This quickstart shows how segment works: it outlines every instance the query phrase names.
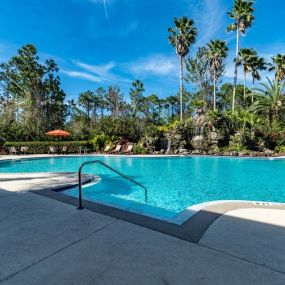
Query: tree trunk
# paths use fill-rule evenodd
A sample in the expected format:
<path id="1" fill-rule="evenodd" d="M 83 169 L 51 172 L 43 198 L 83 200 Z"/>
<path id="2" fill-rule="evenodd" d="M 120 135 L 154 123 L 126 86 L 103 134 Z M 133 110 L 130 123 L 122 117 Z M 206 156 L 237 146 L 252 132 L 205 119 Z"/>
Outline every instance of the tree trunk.
<path id="1" fill-rule="evenodd" d="M 183 119 L 183 58 L 184 57 L 180 56 L 180 120 L 182 123 Z"/>
<path id="2" fill-rule="evenodd" d="M 269 113 L 269 122 L 270 132 L 272 132 L 273 119 L 273 115 L 271 110 Z"/>
<path id="3" fill-rule="evenodd" d="M 255 82 L 254 76 L 252 79 L 252 84 L 251 97 L 251 101 L 252 105 L 254 101 L 254 92 L 253 94 L 254 90 Z M 253 123 L 253 116 L 251 113 L 251 126 L 250 130 L 251 138 L 252 139 L 254 138 Z"/>
<path id="4" fill-rule="evenodd" d="M 239 23 L 237 23 L 237 27 L 236 42 L 236 48 L 235 63 L 234 80 L 233 96 L 232 99 L 232 111 L 236 110 L 235 109 L 236 92 L 237 84 L 237 67 L 238 69 L 237 62 L 239 50 Z"/>
<path id="5" fill-rule="evenodd" d="M 119 104 L 116 100 L 115 107 L 115 117 L 117 118 L 119 115 Z"/>
<path id="6" fill-rule="evenodd" d="M 213 101 L 213 108 L 215 112 L 216 110 L 216 70 L 214 67 L 214 83 L 213 81 L 214 87 L 214 95 L 213 98 L 214 96 Z"/>
<path id="7" fill-rule="evenodd" d="M 251 99 L 252 104 L 254 101 L 254 95 L 255 81 L 255 80 L 253 76 L 252 86 Z"/>
<path id="8" fill-rule="evenodd" d="M 244 81 L 243 96 L 243 102 L 245 106 L 246 94 L 246 77 L 247 73 L 245 69 L 244 70 Z"/>

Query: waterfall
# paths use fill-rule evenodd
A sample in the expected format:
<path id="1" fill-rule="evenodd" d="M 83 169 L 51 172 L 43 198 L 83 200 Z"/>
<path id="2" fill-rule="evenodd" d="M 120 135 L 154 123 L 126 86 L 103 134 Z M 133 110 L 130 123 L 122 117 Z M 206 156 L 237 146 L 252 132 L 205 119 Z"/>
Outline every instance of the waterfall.
<path id="1" fill-rule="evenodd" d="M 190 131 L 191 137 L 192 137 L 204 135 L 204 126 L 201 126 L 197 127 L 191 128 L 191 133 Z"/>
<path id="2" fill-rule="evenodd" d="M 168 152 L 170 151 L 171 143 L 171 139 L 169 138 L 164 138 L 166 137 L 160 139 L 160 150 L 165 150 L 163 151 Z"/>
<path id="3" fill-rule="evenodd" d="M 167 146 L 166 153 L 169 153 L 170 152 L 171 144 L 171 138 L 167 138 Z"/>

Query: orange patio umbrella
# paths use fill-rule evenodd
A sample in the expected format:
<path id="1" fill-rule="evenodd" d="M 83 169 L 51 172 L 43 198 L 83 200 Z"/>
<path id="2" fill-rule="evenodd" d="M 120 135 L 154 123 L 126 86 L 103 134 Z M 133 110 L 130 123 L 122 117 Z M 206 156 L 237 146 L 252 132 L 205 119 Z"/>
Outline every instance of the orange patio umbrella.
<path id="1" fill-rule="evenodd" d="M 54 130 L 46 133 L 46 135 L 58 137 L 67 137 L 71 135 L 69 132 L 63 130 L 57 129 L 59 130 Z"/>
<path id="2" fill-rule="evenodd" d="M 71 135 L 69 132 L 62 130 L 58 129 L 56 130 L 50 131 L 46 133 L 46 135 L 53 136 L 58 138 L 58 151 L 59 149 L 59 137 L 67 137 Z"/>

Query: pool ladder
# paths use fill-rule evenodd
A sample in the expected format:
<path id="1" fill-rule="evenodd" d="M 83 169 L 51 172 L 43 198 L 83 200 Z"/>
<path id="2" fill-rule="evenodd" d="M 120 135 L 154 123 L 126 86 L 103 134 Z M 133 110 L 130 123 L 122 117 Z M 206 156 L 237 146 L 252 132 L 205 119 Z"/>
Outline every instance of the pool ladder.
<path id="1" fill-rule="evenodd" d="M 147 201 L 148 197 L 148 192 L 146 187 L 140 183 L 133 179 L 123 174 L 117 170 L 113 168 L 107 164 L 99 160 L 95 160 L 93 161 L 89 161 L 82 163 L 79 169 L 78 174 L 79 195 L 79 200 L 78 209 L 83 209 L 82 200 L 82 170 L 85 165 L 94 164 L 100 164 L 107 168 L 116 173 L 127 180 L 139 186 L 144 189 L 145 202 Z"/>

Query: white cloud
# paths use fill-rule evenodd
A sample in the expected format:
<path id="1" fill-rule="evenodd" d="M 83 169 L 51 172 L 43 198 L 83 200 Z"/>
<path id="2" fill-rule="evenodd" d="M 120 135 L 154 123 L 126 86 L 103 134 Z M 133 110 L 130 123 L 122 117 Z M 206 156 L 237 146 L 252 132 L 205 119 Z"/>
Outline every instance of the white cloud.
<path id="1" fill-rule="evenodd" d="M 226 8 L 223 0 L 200 0 L 198 1 L 193 1 L 190 4 L 189 11 L 192 17 L 194 18 L 198 28 L 198 39 L 197 46 L 203 45 L 207 43 L 212 39 L 220 35 L 221 31 L 225 31 L 225 14 Z"/>
<path id="2" fill-rule="evenodd" d="M 93 65 L 79 61 L 74 60 L 72 61 L 76 68 L 80 68 L 84 71 L 72 70 L 64 70 L 63 73 L 71 77 L 83 79 L 98 83 L 117 84 L 121 83 L 119 84 L 129 83 L 132 81 L 131 80 L 125 77 L 118 75 L 113 69 L 117 66 L 114 62 L 110 62 L 106 64 L 100 65 Z"/>
<path id="3" fill-rule="evenodd" d="M 138 76 L 154 75 L 159 76 L 176 75 L 178 70 L 178 63 L 176 58 L 174 57 L 162 55 L 154 55 L 147 57 L 131 63 L 127 64 L 128 68 L 133 75 Z"/>
<path id="4" fill-rule="evenodd" d="M 69 76 L 70 77 L 76 78 L 83 79 L 94 82 L 98 83 L 102 83 L 103 82 L 102 78 L 90 74 L 85 72 L 74 71 L 66 70 L 61 70 L 61 72 Z"/>
<path id="5" fill-rule="evenodd" d="M 178 60 L 176 56 L 168 56 L 159 54 L 155 54 L 135 61 L 124 63 L 116 63 L 112 61 L 105 64 L 99 65 L 94 65 L 77 60 L 73 60 L 74 68 L 67 70 L 63 70 L 62 73 L 74 78 L 79 78 L 98 83 L 117 84 L 130 84 L 134 79 L 138 77 L 142 78 L 151 77 L 164 77 L 168 80 L 172 78 L 176 80 L 179 75 L 179 67 Z"/>
<path id="6" fill-rule="evenodd" d="M 114 62 L 110 62 L 106 64 L 102 65 L 92 65 L 85 63 L 84 63 L 80 61 L 73 61 L 75 65 L 82 68 L 83 69 L 92 73 L 94 73 L 100 76 L 105 75 L 109 73 L 109 71 L 115 67 L 115 63 Z"/>

